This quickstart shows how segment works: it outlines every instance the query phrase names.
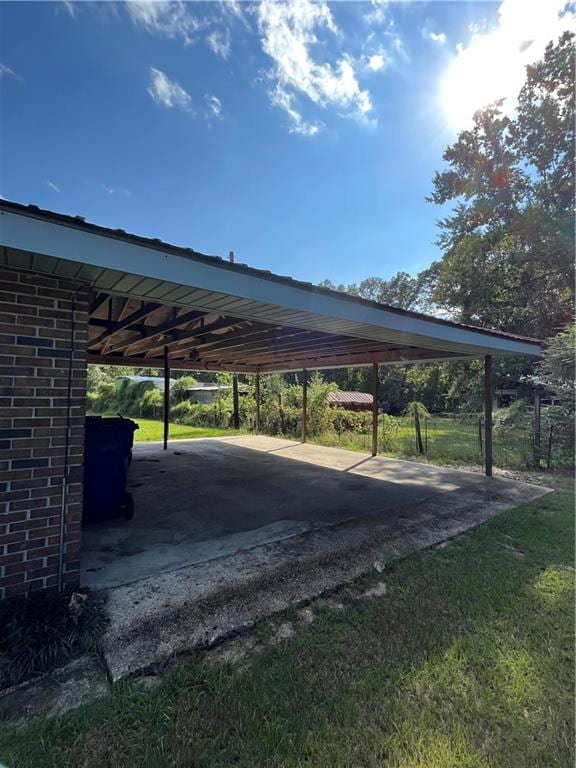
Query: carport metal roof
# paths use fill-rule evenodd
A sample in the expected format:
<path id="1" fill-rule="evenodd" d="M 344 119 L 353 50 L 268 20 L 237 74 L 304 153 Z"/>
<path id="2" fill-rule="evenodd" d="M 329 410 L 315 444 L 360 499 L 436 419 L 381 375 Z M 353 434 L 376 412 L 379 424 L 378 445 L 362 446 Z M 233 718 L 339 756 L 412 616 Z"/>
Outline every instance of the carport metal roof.
<path id="1" fill-rule="evenodd" d="M 0 204 L 0 264 L 85 281 L 93 287 L 89 324 L 88 362 L 153 367 L 163 365 L 166 349 L 172 369 L 268 372 L 358 365 L 432 361 L 480 357 L 487 355 L 540 355 L 541 348 L 538 340 L 451 322 L 379 304 L 166 243 L 87 223 L 83 218 L 67 216 L 3 200 Z"/>

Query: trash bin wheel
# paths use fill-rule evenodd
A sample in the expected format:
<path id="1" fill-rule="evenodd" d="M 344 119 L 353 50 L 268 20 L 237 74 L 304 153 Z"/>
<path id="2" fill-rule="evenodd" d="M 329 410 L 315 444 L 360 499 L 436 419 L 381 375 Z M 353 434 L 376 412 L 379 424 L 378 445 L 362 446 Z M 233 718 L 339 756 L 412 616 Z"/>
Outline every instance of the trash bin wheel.
<path id="1" fill-rule="evenodd" d="M 127 492 L 125 496 L 125 499 L 123 507 L 123 514 L 125 519 L 128 520 L 132 519 L 134 514 L 134 503 L 133 498 L 131 494 Z"/>

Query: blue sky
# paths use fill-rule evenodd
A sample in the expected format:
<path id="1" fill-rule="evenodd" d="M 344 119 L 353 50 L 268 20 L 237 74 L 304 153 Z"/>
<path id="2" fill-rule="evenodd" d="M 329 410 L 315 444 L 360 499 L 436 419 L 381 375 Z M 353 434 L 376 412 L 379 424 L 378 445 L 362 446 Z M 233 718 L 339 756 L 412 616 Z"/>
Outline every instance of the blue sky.
<path id="1" fill-rule="evenodd" d="M 0 4 L 1 167 L 0 192 L 6 198 L 84 217 L 88 220 L 225 256 L 233 248 L 239 261 L 310 281 L 355 282 L 372 275 L 388 277 L 400 270 L 416 273 L 438 257 L 435 220 L 443 213 L 425 200 L 445 148 L 477 107 L 501 94 L 512 109 L 525 64 L 539 57 L 545 44 L 573 22 L 571 14 L 560 17 L 563 0 L 505 0 L 501 3 L 433 2 L 314 2 L 299 0 L 288 3 L 151 3 L 29 2 Z"/>

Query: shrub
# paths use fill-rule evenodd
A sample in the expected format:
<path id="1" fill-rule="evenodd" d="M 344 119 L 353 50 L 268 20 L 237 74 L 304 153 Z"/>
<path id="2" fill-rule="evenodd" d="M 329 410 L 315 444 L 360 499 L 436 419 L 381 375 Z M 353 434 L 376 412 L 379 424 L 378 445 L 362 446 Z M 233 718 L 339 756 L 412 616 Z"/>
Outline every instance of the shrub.
<path id="1" fill-rule="evenodd" d="M 164 395 L 157 387 L 146 389 L 140 400 L 139 409 L 141 415 L 154 418 L 162 415 L 164 402 Z"/>
<path id="2" fill-rule="evenodd" d="M 357 412 L 345 409 L 344 407 L 331 408 L 330 417 L 334 431 L 340 435 L 344 432 L 350 431 L 365 434 L 369 433 L 371 428 L 371 414 L 367 412 Z"/>
<path id="3" fill-rule="evenodd" d="M 386 413 L 380 415 L 378 428 L 379 444 L 381 450 L 389 452 L 396 450 L 398 446 L 399 428 L 398 420 Z"/>
<path id="4" fill-rule="evenodd" d="M 0 624 L 2 628 L 0 635 L 0 688 L 17 683 L 51 669 L 84 651 L 95 650 L 107 621 L 104 610 L 104 600 L 101 594 L 68 593 L 61 595 L 33 595 L 29 597 L 13 597 L 0 602 Z"/>
<path id="5" fill-rule="evenodd" d="M 192 388 L 196 386 L 197 382 L 193 376 L 186 375 L 178 378 L 171 386 L 171 400 L 175 403 L 179 403 L 189 399 L 189 393 Z"/>

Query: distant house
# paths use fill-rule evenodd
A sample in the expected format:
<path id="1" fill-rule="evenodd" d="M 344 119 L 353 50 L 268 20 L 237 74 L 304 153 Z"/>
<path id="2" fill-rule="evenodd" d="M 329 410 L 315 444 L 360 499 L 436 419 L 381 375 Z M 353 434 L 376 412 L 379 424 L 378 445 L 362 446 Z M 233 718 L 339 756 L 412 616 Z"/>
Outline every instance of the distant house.
<path id="1" fill-rule="evenodd" d="M 218 394 L 227 392 L 232 388 L 227 385 L 220 385 L 216 383 L 202 382 L 197 382 L 194 386 L 189 387 L 186 391 L 187 395 L 191 400 L 204 404 L 210 404 Z"/>
<path id="2" fill-rule="evenodd" d="M 154 384 L 154 386 L 163 392 L 164 390 L 164 377 L 138 375 L 127 375 L 116 378 L 116 385 L 123 381 L 138 382 L 150 382 Z M 175 379 L 170 379 L 170 383 L 171 387 L 175 382 Z"/>
<path id="3" fill-rule="evenodd" d="M 371 411 L 373 403 L 373 397 L 370 393 L 343 391 L 334 391 L 329 393 L 328 398 L 328 404 L 332 407 L 340 407 L 348 410 L 359 411 Z"/>
<path id="4" fill-rule="evenodd" d="M 199 403 L 207 404 L 211 403 L 217 394 L 227 392 L 232 388 L 227 385 L 220 385 L 216 383 L 206 382 L 197 382 L 186 389 L 186 394 L 188 398 Z M 131 382 L 150 382 L 161 391 L 164 391 L 164 377 L 140 375 L 128 375 L 117 378 L 116 382 L 127 380 Z M 177 380 L 170 378 L 170 388 L 174 385 Z M 239 390 L 240 394 L 244 393 L 244 388 L 240 385 Z"/>
<path id="5" fill-rule="evenodd" d="M 537 389 L 540 395 L 540 405 L 544 406 L 551 405 L 558 405 L 560 401 L 558 397 L 541 386 L 530 388 L 519 383 L 495 389 L 493 399 L 493 407 L 496 409 L 509 407 L 515 401 L 521 397 L 534 399 Z"/>

